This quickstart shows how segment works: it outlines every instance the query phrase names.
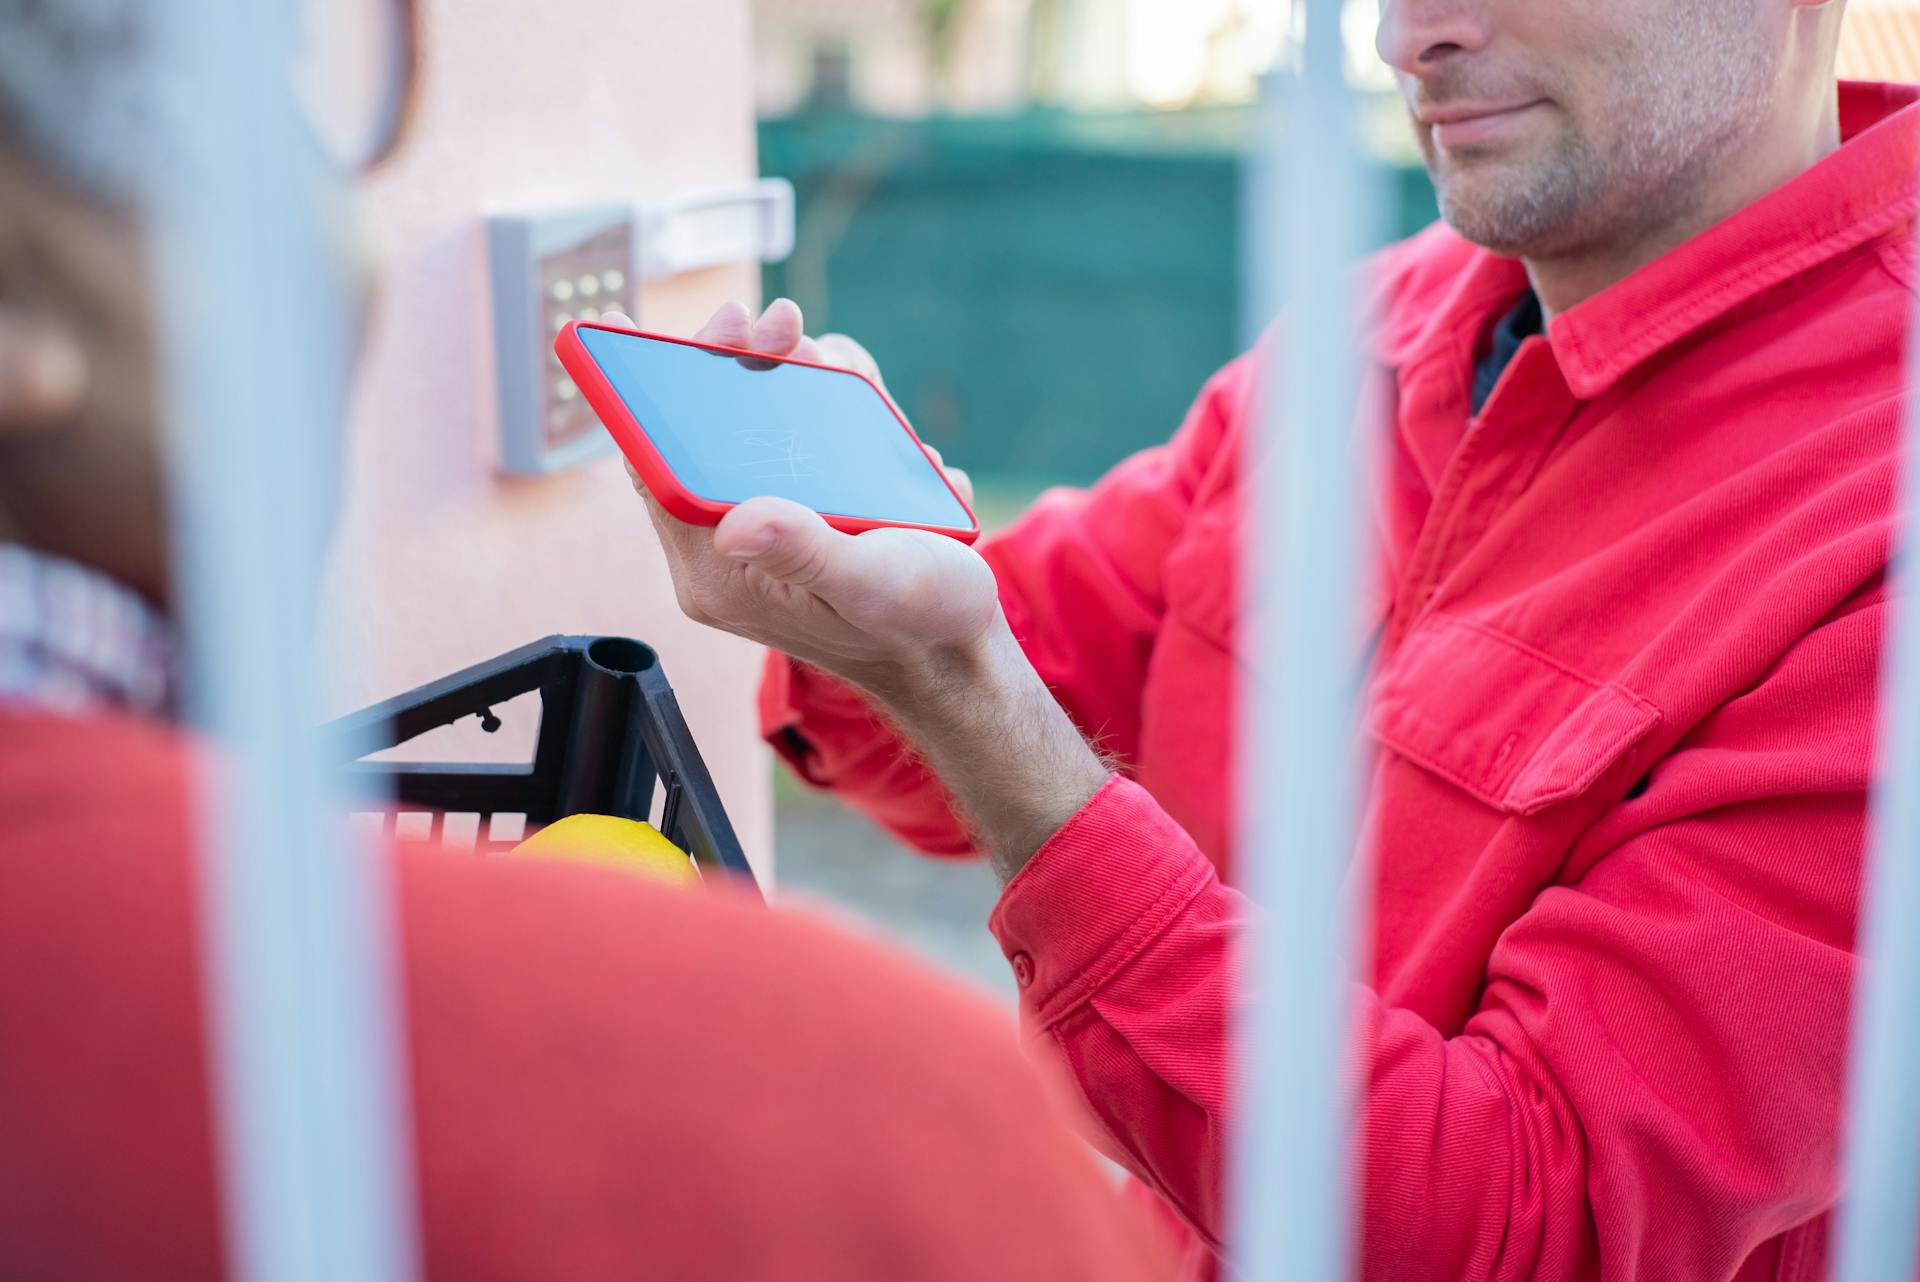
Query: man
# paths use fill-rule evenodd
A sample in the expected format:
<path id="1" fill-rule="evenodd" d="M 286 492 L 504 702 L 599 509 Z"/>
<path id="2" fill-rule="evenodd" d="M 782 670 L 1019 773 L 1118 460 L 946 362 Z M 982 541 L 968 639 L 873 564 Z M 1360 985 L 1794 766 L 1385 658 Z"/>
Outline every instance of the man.
<path id="1" fill-rule="evenodd" d="M 999 1016 L 893 954 L 724 892 L 679 891 L 576 861 L 495 860 L 425 846 L 381 854 L 396 887 L 410 1062 L 422 1264 L 426 1276 L 454 1279 L 1127 1279 L 1160 1276 L 1158 1250 L 1064 1122 L 1061 1098 L 1031 1073 Z M 225 1272 L 193 861 L 194 750 L 173 726 L 169 567 L 141 233 L 127 195 L 149 142 L 135 129 L 92 129 L 93 107 L 143 82 L 141 5 L 0 4 L 0 1278 L 213 1280 Z"/>
<path id="2" fill-rule="evenodd" d="M 1370 1279 L 1805 1279 L 1825 1276 L 1902 378 L 1920 116 L 1909 88 L 1834 84 L 1839 0 L 1386 0 L 1377 44 L 1397 75 L 1447 219 L 1369 264 L 1366 433 L 1383 461 L 1370 515 L 1379 540 L 1363 832 L 1371 835 L 1372 956 L 1352 988 L 1360 1035 L 1362 1272 Z M 696 616 L 778 647 L 762 702 L 769 737 L 798 768 L 931 852 L 984 851 L 1008 885 L 991 921 L 1018 979 L 1031 1032 L 1062 1050 L 1111 1147 L 1212 1247 L 1219 1247 L 1232 943 L 1249 906 L 1219 878 L 1231 872 L 1238 464 L 1256 366 L 1242 358 L 1213 379 L 1170 444 L 1127 460 L 1085 494 L 1052 493 L 978 556 L 952 541 L 896 531 L 845 537 L 793 504 L 755 499 L 704 532 L 662 518 L 685 604 Z M 799 340 L 785 308 L 753 325 L 727 312 L 713 334 L 778 352 Z M 917 753 L 873 723 L 876 706 Z"/>

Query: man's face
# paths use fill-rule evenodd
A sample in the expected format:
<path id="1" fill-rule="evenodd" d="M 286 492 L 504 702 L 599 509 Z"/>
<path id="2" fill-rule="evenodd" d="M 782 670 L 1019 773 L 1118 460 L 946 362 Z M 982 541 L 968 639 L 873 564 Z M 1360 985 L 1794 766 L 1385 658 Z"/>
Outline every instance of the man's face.
<path id="1" fill-rule="evenodd" d="M 1625 241 L 1683 218 L 1706 196 L 1718 172 L 1760 126 L 1769 108 L 1783 43 L 1787 6 L 1775 0 L 1384 0 L 1378 50 L 1396 73 L 1446 219 L 1464 237 L 1503 255 L 1553 257 Z"/>

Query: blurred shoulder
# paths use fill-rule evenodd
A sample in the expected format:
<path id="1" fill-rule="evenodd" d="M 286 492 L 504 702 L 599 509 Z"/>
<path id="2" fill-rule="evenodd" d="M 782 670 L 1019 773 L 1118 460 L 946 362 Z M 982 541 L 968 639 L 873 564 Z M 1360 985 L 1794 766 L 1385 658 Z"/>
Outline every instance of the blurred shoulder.
<path id="1" fill-rule="evenodd" d="M 1376 252 L 1364 265 L 1365 293 L 1370 321 L 1376 328 L 1386 331 L 1389 343 L 1393 332 L 1417 323 L 1440 306 L 1447 295 L 1456 287 L 1462 274 L 1488 255 L 1488 251 L 1464 239 L 1443 221 L 1437 221 L 1416 234 Z"/>
<path id="2" fill-rule="evenodd" d="M 74 864 L 118 858 L 125 844 L 178 844 L 184 841 L 193 774 L 193 753 L 186 738 L 171 726 L 132 715 L 71 716 L 0 706 L 0 845 L 74 847 Z M 9 868 L 9 875 L 76 875 L 81 871 L 24 867 Z"/>
<path id="3" fill-rule="evenodd" d="M 905 954 L 801 912 L 768 907 L 746 891 L 720 882 L 690 889 L 656 882 L 625 871 L 562 860 L 522 861 L 426 847 L 402 848 L 398 881 L 415 984 L 451 990 L 476 986 L 476 973 L 488 972 L 486 1011 L 466 1013 L 513 1031 L 528 1021 L 565 1022 L 565 1012 L 550 1009 L 555 999 L 580 1005 L 579 1035 L 610 1038 L 643 1031 L 651 1045 L 675 1044 L 685 1056 L 714 1060 L 707 1088 L 735 1075 L 745 1084 L 770 1052 L 791 1066 L 812 1056 L 864 1062 L 839 1071 L 868 1076 L 877 1064 L 913 1065 L 916 1072 L 949 1072 L 958 1062 L 1000 1071 L 1021 1061 L 1011 1015 Z M 729 1044 L 743 1056 L 737 1065 L 724 1064 Z"/>
<path id="4" fill-rule="evenodd" d="M 637 1259 L 655 1276 L 965 1279 L 989 1276 L 1107 1280 L 1148 1276 L 1158 1248 L 1069 1132 L 1072 1107 L 1059 1080 L 1026 1062 L 1007 1013 L 892 950 L 718 886 L 689 892 L 605 867 L 409 845 L 374 853 L 395 889 L 424 1252 L 432 1274 L 480 1279 L 553 1276 L 591 1282 L 631 1277 Z M 0 1215 L 0 1266 L 72 1255 L 79 1221 L 114 1264 L 99 1276 L 208 1277 L 219 1243 L 206 1071 L 193 810 L 200 748 L 170 727 L 124 719 L 78 720 L 0 712 L 0 1033 L 35 1052 L 6 1061 L 0 1129 L 21 1138 L 0 1154 L 0 1182 L 36 1191 Z"/>
<path id="5" fill-rule="evenodd" d="M 1025 1060 L 1011 1015 L 895 950 L 719 886 L 680 889 L 600 866 L 403 851 L 400 875 L 425 1222 L 430 1239 L 507 1277 L 518 1269 L 586 1279 L 642 1246 L 662 1276 L 967 1278 L 984 1276 L 1109 1279 L 1150 1275 L 1158 1248 L 1070 1133 L 1074 1113 L 1058 1079 Z M 498 1219 L 477 1240 L 475 1206 L 503 1203 Z M 525 1226 L 565 1221 L 564 1243 Z"/>

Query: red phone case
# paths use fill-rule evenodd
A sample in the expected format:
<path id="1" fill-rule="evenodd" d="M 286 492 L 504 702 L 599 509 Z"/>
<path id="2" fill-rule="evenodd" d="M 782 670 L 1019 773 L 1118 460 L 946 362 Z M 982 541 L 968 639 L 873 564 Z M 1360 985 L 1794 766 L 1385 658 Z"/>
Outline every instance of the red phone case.
<path id="1" fill-rule="evenodd" d="M 737 356 L 848 373 L 864 380 L 924 455 L 927 449 L 880 389 L 859 372 L 812 362 L 779 358 L 722 345 L 704 343 L 615 326 L 571 321 L 560 331 L 553 345 L 562 365 L 651 492 L 666 511 L 689 524 L 714 525 L 736 504 L 708 499 L 695 494 L 678 480 L 576 333 L 583 326 Z M 854 534 L 880 528 L 926 529 L 971 544 L 979 535 L 977 519 L 967 528 L 933 526 L 822 512 L 823 517 L 831 527 Z M 928 460 L 971 519 L 974 511 L 928 455 Z"/>

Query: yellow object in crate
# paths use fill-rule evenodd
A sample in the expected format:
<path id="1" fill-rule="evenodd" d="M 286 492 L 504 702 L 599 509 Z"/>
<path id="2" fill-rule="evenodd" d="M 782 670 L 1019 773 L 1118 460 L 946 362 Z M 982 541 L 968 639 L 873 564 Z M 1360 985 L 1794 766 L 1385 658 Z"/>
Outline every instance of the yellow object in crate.
<path id="1" fill-rule="evenodd" d="M 647 822 L 597 814 L 574 814 L 551 823 L 514 847 L 510 854 L 517 857 L 560 858 L 613 867 L 674 884 L 696 883 L 700 877 L 691 857 Z"/>

